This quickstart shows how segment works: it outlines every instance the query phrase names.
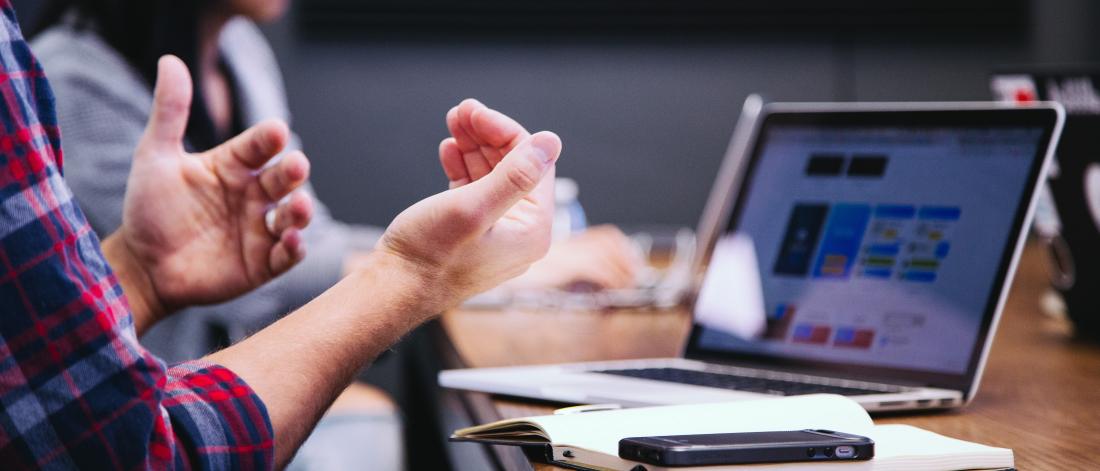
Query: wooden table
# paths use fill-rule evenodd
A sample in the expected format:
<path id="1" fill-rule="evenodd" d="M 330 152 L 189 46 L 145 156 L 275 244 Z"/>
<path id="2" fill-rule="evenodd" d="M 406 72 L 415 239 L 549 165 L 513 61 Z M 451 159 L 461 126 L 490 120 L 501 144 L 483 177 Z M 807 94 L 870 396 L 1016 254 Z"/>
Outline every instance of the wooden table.
<path id="1" fill-rule="evenodd" d="M 875 417 L 875 423 L 907 423 L 961 439 L 1014 449 L 1018 468 L 1073 470 L 1100 469 L 1100 346 L 1074 341 L 1066 321 L 1041 313 L 1038 303 L 1047 283 L 1042 258 L 1037 247 L 1028 247 L 1012 290 L 992 350 L 977 398 L 968 406 L 957 411 L 896 414 Z M 443 324 L 461 362 L 468 366 L 495 366 L 668 356 L 674 356 L 680 349 L 690 326 L 690 316 L 681 310 L 667 311 L 601 312 L 454 311 L 444 316 Z M 500 419 L 552 413 L 554 405 L 466 392 L 452 392 L 460 395 L 473 423 L 482 423 Z M 490 447 L 496 465 L 505 469 L 559 469 L 549 465 L 531 462 L 520 450 L 512 447 Z"/>

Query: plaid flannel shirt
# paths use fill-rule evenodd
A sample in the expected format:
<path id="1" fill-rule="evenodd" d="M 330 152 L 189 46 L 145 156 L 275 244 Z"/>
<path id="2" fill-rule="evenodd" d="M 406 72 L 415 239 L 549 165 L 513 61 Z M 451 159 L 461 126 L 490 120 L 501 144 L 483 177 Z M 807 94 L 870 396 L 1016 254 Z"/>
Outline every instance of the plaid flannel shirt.
<path id="1" fill-rule="evenodd" d="M 139 346 L 125 294 L 99 248 L 100 244 L 61 176 L 62 155 L 52 93 L 41 68 L 21 36 L 9 0 L 0 1 L 0 266 L 0 469 L 269 469 L 273 462 L 273 432 L 263 403 L 240 378 L 221 366 L 197 361 L 170 368 Z"/>

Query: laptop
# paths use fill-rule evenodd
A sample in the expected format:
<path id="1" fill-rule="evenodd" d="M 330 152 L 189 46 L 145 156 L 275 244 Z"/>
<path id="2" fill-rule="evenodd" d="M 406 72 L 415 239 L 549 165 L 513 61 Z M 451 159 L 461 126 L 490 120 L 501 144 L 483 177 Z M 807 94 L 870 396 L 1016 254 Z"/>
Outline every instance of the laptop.
<path id="1" fill-rule="evenodd" d="M 694 323 L 682 358 L 651 359 L 443 371 L 438 380 L 445 387 L 567 403 L 633 406 L 712 402 L 816 393 L 847 395 L 871 411 L 959 407 L 973 399 L 1025 238 L 1037 194 L 1065 117 L 1058 104 L 1038 103 L 1022 106 L 988 103 L 909 104 L 758 104 L 748 103 L 741 117 L 700 225 L 701 280 L 691 299 Z"/>

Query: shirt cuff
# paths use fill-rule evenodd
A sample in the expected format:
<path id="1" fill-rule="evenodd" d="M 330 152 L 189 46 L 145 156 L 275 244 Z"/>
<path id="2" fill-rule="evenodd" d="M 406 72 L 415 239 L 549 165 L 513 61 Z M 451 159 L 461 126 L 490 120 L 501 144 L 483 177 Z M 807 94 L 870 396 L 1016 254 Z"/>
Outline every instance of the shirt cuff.
<path id="1" fill-rule="evenodd" d="M 163 405 L 174 428 L 176 453 L 172 453 L 178 463 L 185 458 L 190 469 L 271 469 L 274 464 L 274 434 L 269 415 L 261 399 L 245 381 L 225 367 L 203 361 L 191 361 L 168 368 Z"/>

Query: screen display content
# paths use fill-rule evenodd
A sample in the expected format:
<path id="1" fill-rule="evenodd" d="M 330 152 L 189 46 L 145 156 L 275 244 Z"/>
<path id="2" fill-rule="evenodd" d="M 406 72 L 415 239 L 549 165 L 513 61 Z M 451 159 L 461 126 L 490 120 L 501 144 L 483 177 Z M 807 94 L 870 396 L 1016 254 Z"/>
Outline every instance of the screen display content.
<path id="1" fill-rule="evenodd" d="M 884 127 L 786 124 L 764 127 L 739 208 L 728 229 L 717 241 L 696 307 L 697 347 L 705 350 L 873 366 L 949 374 L 966 373 L 1009 244 L 1015 244 L 1014 226 L 1025 196 L 1030 193 L 1029 180 L 1045 130 L 1037 127 L 953 128 L 918 126 Z M 731 270 L 758 276 L 759 283 L 726 284 L 731 278 L 713 272 Z M 744 303 L 744 297 L 759 297 L 759 303 Z M 743 306 L 756 306 L 764 312 L 753 312 Z"/>

